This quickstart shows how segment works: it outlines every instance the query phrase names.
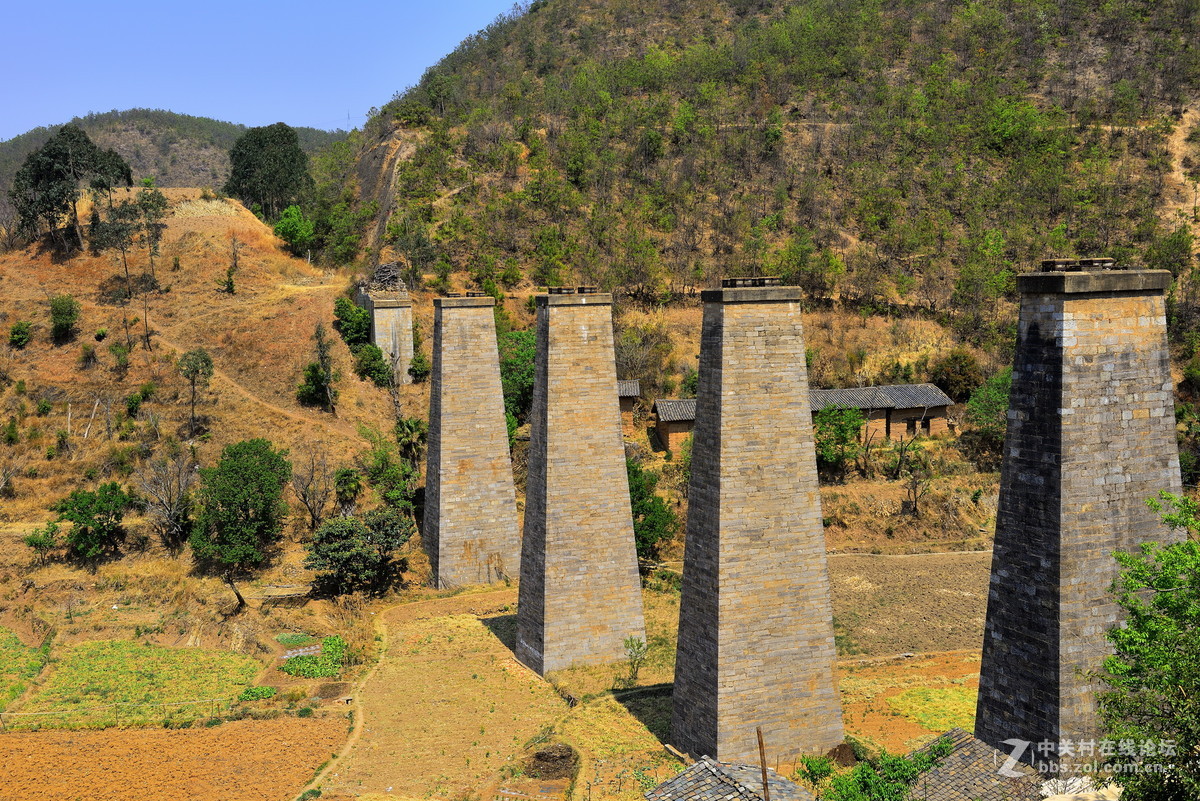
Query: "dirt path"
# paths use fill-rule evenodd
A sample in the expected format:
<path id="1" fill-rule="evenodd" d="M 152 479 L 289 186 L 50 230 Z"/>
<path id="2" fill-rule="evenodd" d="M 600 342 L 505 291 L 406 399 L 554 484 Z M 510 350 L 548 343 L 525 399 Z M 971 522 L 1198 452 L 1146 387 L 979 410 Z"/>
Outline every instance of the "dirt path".
<path id="1" fill-rule="evenodd" d="M 386 769 L 390 765 L 374 765 L 367 759 L 351 759 L 363 738 L 369 721 L 378 721 L 386 717 L 387 710 L 375 702 L 386 696 L 386 687 L 378 686 L 377 675 L 388 661 L 394 646 L 396 635 L 405 625 L 423 620 L 468 612 L 477 614 L 506 605 L 516 607 L 517 589 L 504 589 L 397 604 L 376 615 L 375 629 L 380 639 L 380 651 L 376 663 L 356 684 L 353 695 L 354 724 L 347 740 L 337 754 L 300 792 L 321 787 L 332 783 L 340 789 L 359 781 L 366 782 L 374 778 L 380 768 Z M 368 750 L 402 753 L 410 739 L 405 727 L 392 728 L 375 725 Z"/>

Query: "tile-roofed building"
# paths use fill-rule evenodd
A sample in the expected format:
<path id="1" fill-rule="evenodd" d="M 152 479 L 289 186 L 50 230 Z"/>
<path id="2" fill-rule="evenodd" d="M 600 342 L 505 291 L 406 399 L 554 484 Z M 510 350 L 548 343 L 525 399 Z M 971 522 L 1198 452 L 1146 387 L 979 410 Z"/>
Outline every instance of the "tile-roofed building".
<path id="1" fill-rule="evenodd" d="M 641 393 L 640 384 L 640 380 L 636 379 L 631 379 L 627 380 L 617 380 L 618 394 L 618 398 L 635 398 L 639 397 Z"/>
<path id="2" fill-rule="evenodd" d="M 934 384 L 910 384 L 824 390 L 810 390 L 810 401 L 813 413 L 832 407 L 853 408 L 862 411 L 865 418 L 864 433 L 888 439 L 893 439 L 941 433 L 949 430 L 947 414 L 953 400 Z"/>
<path id="3" fill-rule="evenodd" d="M 656 419 L 656 432 L 663 446 L 669 451 L 675 452 L 682 446 L 683 442 L 693 429 L 696 411 L 696 399 L 656 399 L 652 406 Z"/>
<path id="4" fill-rule="evenodd" d="M 960 728 L 954 728 L 920 750 L 925 752 L 939 742 L 949 743 L 951 750 L 931 769 L 917 778 L 909 793 L 910 801 L 1041 801 L 1042 778 L 1035 769 L 1024 763 L 1009 764 L 1009 754 L 995 749 Z M 1000 773 L 1001 768 L 1007 768 L 1006 772 L 1019 774 L 1011 777 Z"/>
<path id="5" fill-rule="evenodd" d="M 761 770 L 759 766 L 718 762 L 708 757 L 704 757 L 687 769 L 644 794 L 647 801 L 763 801 Z M 768 787 L 771 801 L 813 801 L 813 796 L 807 791 L 768 768 Z"/>

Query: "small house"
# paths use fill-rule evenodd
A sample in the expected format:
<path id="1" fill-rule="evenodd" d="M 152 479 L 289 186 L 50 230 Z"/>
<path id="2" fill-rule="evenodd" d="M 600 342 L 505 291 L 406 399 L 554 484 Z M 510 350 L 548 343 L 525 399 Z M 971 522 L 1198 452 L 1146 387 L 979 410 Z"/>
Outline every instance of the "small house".
<path id="1" fill-rule="evenodd" d="M 834 407 L 859 409 L 865 417 L 863 436 L 878 439 L 898 440 L 918 436 L 928 436 L 950 431 L 948 412 L 954 401 L 934 384 L 912 384 L 810 391 L 810 401 L 813 414 Z"/>
<path id="2" fill-rule="evenodd" d="M 761 766 L 719 762 L 708 757 L 703 757 L 685 770 L 644 794 L 646 801 L 764 801 L 764 791 Z M 771 801 L 814 801 L 810 792 L 767 768 L 767 787 Z"/>
<path id="3" fill-rule="evenodd" d="M 622 425 L 625 429 L 633 429 L 633 415 L 634 407 L 641 394 L 640 381 L 636 379 L 630 380 L 618 380 L 617 384 L 619 405 Z"/>
<path id="4" fill-rule="evenodd" d="M 690 435 L 694 427 L 696 408 L 696 398 L 688 399 L 658 399 L 654 401 L 652 409 L 655 419 L 655 429 L 659 439 L 665 449 L 672 452 L 678 452 L 686 438 Z"/>

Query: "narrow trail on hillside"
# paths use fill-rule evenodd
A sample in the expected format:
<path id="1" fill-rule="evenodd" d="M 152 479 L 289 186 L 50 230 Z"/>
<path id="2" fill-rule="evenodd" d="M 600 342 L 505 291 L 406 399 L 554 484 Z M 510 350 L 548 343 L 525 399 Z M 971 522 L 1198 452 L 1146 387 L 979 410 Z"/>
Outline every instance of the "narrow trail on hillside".
<path id="1" fill-rule="evenodd" d="M 1165 200 L 1163 207 L 1163 218 L 1170 221 L 1177 214 L 1182 214 L 1185 218 L 1194 222 L 1193 215 L 1196 202 L 1196 190 L 1192 181 L 1188 179 L 1183 166 L 1183 160 L 1188 150 L 1187 137 L 1200 121 L 1200 108 L 1187 108 L 1174 129 L 1166 144 L 1171 160 L 1171 168 L 1170 179 L 1179 186 L 1178 200 Z"/>
<path id="2" fill-rule="evenodd" d="M 278 415 L 307 426 L 317 426 L 344 436 L 355 438 L 357 435 L 347 422 L 340 420 L 322 420 L 299 414 L 272 403 L 255 394 L 239 383 L 226 372 L 214 366 L 213 378 L 219 378 L 244 398 Z M 155 338 L 158 342 L 179 352 L 184 352 L 189 349 L 167 338 L 159 333 L 155 333 Z"/>

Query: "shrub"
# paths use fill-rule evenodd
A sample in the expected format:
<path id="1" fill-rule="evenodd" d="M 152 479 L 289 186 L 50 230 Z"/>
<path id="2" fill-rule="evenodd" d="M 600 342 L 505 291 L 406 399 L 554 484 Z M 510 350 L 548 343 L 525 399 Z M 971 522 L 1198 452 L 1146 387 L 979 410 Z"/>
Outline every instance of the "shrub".
<path id="1" fill-rule="evenodd" d="M 369 337 L 371 321 L 370 312 L 354 303 L 350 298 L 340 297 L 335 300 L 334 307 L 335 320 L 333 326 L 351 349 L 369 343 Z"/>
<path id="2" fill-rule="evenodd" d="M 61 343 L 69 340 L 74 335 L 75 325 L 80 315 L 81 307 L 78 301 L 68 294 L 60 294 L 50 299 L 50 314 L 52 326 L 52 334 L 55 341 Z"/>
<path id="3" fill-rule="evenodd" d="M 97 342 L 103 341 L 108 335 L 107 328 L 102 327 L 96 330 L 94 337 Z"/>
<path id="4" fill-rule="evenodd" d="M 95 365 L 98 361 L 96 354 L 95 347 L 89 344 L 84 344 L 81 348 L 81 352 L 79 362 L 81 369 L 87 369 Z"/>
<path id="5" fill-rule="evenodd" d="M 305 218 L 299 206 L 291 205 L 286 208 L 274 228 L 274 234 L 284 241 L 295 255 L 302 255 L 311 247 L 314 237 L 314 226 L 313 221 Z"/>
<path id="6" fill-rule="evenodd" d="M 931 381 L 941 389 L 956 402 L 960 403 L 966 400 L 977 387 L 984 383 L 982 371 L 974 355 L 965 348 L 954 348 L 943 357 L 934 362 L 930 370 Z"/>
<path id="7" fill-rule="evenodd" d="M 297 717 L 305 718 L 312 717 L 314 713 L 313 707 L 301 707 L 297 712 Z"/>
<path id="8" fill-rule="evenodd" d="M 125 369 L 129 367 L 129 355 L 130 351 L 127 346 L 119 343 L 111 343 L 108 349 L 110 354 L 114 357 L 117 369 Z"/>
<path id="9" fill-rule="evenodd" d="M 126 397 L 125 401 L 126 413 L 131 418 L 135 418 L 140 410 L 141 405 L 143 401 L 141 393 L 135 393 Z"/>
<path id="10" fill-rule="evenodd" d="M 2 433 L 3 440 L 6 445 L 16 445 L 19 441 L 19 431 L 16 418 L 11 416 L 7 423 L 3 428 Z"/>
<path id="11" fill-rule="evenodd" d="M 392 370 L 390 365 L 383 355 L 381 349 L 372 344 L 359 345 L 356 351 L 355 370 L 356 374 L 364 380 L 371 380 L 376 386 L 387 387 L 392 382 Z"/>
<path id="12" fill-rule="evenodd" d="M 9 345 L 17 350 L 23 348 L 30 342 L 32 335 L 32 324 L 27 321 L 18 321 L 11 326 L 9 334 Z"/>
<path id="13" fill-rule="evenodd" d="M 640 560 L 656 560 L 662 543 L 673 537 L 678 527 L 677 516 L 656 493 L 659 475 L 643 469 L 632 459 L 626 459 L 636 551 Z"/>
<path id="14" fill-rule="evenodd" d="M 419 350 L 414 352 L 409 368 L 409 373 L 415 383 L 422 383 L 428 378 L 432 370 L 432 366 L 427 356 Z"/>
<path id="15" fill-rule="evenodd" d="M 37 402 L 36 409 L 36 414 L 39 416 L 44 416 L 48 414 L 52 411 L 52 404 L 47 398 L 42 398 Z"/>

